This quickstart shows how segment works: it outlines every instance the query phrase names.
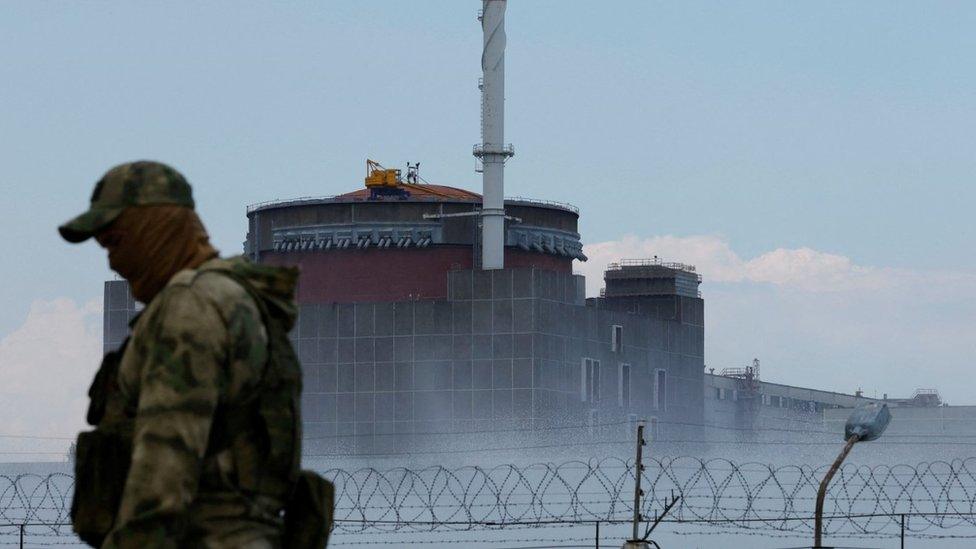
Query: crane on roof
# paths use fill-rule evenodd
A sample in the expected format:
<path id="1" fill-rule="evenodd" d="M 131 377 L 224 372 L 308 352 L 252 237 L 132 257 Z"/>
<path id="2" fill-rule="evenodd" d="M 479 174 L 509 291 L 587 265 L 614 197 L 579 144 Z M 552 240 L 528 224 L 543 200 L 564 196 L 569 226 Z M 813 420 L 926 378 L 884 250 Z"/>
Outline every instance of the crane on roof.
<path id="1" fill-rule="evenodd" d="M 402 182 L 401 171 L 398 169 L 387 169 L 377 162 L 367 158 L 366 163 L 366 170 L 365 185 L 370 191 L 370 199 L 374 200 L 384 196 L 395 196 L 403 200 L 410 196 L 409 191 L 402 187 Z"/>
<path id="2" fill-rule="evenodd" d="M 419 162 L 412 165 L 408 162 L 408 181 L 404 182 L 400 169 L 387 169 L 379 163 L 370 159 L 366 159 L 366 170 L 365 185 L 370 191 L 369 200 L 376 200 L 386 196 L 394 196 L 404 201 L 411 195 L 410 190 L 421 190 L 425 193 L 446 198 L 452 198 L 450 194 L 437 190 L 432 185 L 422 185 L 416 182 L 423 179 L 419 177 Z"/>

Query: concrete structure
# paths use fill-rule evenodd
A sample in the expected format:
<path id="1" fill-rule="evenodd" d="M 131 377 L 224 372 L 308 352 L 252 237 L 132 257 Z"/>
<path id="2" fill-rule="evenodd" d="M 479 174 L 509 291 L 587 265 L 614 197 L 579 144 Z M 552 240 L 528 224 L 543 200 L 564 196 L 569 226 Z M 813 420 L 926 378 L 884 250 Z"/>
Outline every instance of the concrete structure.
<path id="1" fill-rule="evenodd" d="M 935 390 L 922 388 L 909 398 L 870 398 L 857 391 L 853 394 L 840 393 L 760 381 L 757 360 L 750 367 L 723 370 L 722 374 L 706 373 L 704 377 L 704 411 L 706 440 L 716 446 L 723 442 L 761 443 L 766 442 L 819 442 L 836 443 L 842 438 L 845 423 L 853 408 L 872 402 L 887 403 L 893 417 L 883 437 L 873 447 L 883 447 L 885 452 L 911 452 L 913 445 L 961 444 L 957 447 L 943 448 L 944 452 L 966 453 L 972 437 L 976 435 L 976 406 L 949 406 L 942 402 Z"/>
<path id="2" fill-rule="evenodd" d="M 303 288 L 299 325 L 294 337 L 306 375 L 303 405 L 309 447 L 313 453 L 355 453 L 400 452 L 430 447 L 445 439 L 430 436 L 439 433 L 469 433 L 505 429 L 543 431 L 551 427 L 620 424 L 638 417 L 651 418 L 651 428 L 663 431 L 665 425 L 702 422 L 703 308 L 701 298 L 669 294 L 616 296 L 584 300 L 584 278 L 566 271 L 532 267 L 491 270 L 446 269 L 443 299 L 409 299 L 409 294 L 388 300 L 319 299 Z M 335 266 L 346 264 L 357 252 L 338 251 Z M 300 284 L 316 274 L 303 270 Z M 391 264 L 386 269 L 401 270 L 403 265 Z"/>
<path id="3" fill-rule="evenodd" d="M 811 431 L 825 431 L 824 412 L 835 410 L 846 419 L 853 407 L 876 400 L 857 394 L 847 394 L 761 381 L 759 377 L 759 361 L 755 360 L 750 367 L 724 370 L 722 374 L 706 373 L 704 377 L 704 413 L 708 427 L 704 430 L 710 442 L 739 441 L 785 440 L 790 438 L 790 431 L 795 432 L 796 439 L 808 439 Z"/>
<path id="4" fill-rule="evenodd" d="M 244 250 L 252 260 L 266 264 L 299 266 L 299 319 L 292 336 L 306 375 L 303 402 L 307 447 L 313 454 L 399 452 L 431 447 L 433 434 L 513 429 L 534 437 L 558 426 L 589 429 L 616 423 L 615 440 L 638 417 L 650 419 L 650 436 L 661 436 L 670 425 L 703 423 L 704 312 L 697 288 L 700 279 L 693 267 L 652 260 L 612 264 L 606 274 L 607 289 L 600 298 L 585 299 L 583 277 L 572 273 L 572 260 L 585 258 L 577 229 L 578 213 L 572 206 L 521 199 L 506 201 L 505 250 L 507 269 L 483 270 L 476 267 L 481 235 L 473 215 L 481 201 L 477 194 L 450 187 L 411 184 L 408 198 L 371 198 L 364 189 L 336 197 L 266 203 L 248 209 L 249 230 Z M 123 281 L 106 282 L 106 347 L 118 343 L 135 308 Z"/>
<path id="5" fill-rule="evenodd" d="M 935 440 L 970 443 L 976 434 L 976 406 L 950 406 L 942 401 L 938 391 L 931 389 L 919 389 L 910 398 L 888 398 L 886 394 L 880 401 L 888 404 L 892 415 L 892 419 L 884 436 L 890 439 L 909 438 L 921 444 Z M 827 429 L 834 430 L 842 429 L 847 417 L 844 410 L 824 410 L 824 423 Z"/>
<path id="6" fill-rule="evenodd" d="M 583 277 L 571 273 L 572 256 L 550 253 L 556 247 L 509 245 L 507 254 L 528 266 L 486 271 L 474 267 L 478 233 L 469 217 L 430 217 L 429 212 L 469 211 L 478 200 L 441 187 L 447 197 L 371 202 L 352 193 L 343 198 L 275 203 L 251 209 L 247 253 L 260 262 L 300 265 L 299 320 L 292 337 L 305 371 L 304 407 L 307 448 L 313 453 L 398 453 L 458 442 L 438 435 L 515 429 L 526 440 L 541 440 L 552 427 L 622 425 L 610 438 L 630 437 L 631 421 L 648 418 L 648 434 L 659 446 L 670 441 L 705 441 L 714 448 L 724 443 L 835 442 L 852 408 L 875 400 L 889 403 L 893 419 L 884 441 L 918 441 L 976 435 L 976 406 L 948 407 L 933 390 L 921 390 L 910 398 L 880 399 L 761 381 L 758 360 L 744 368 L 727 368 L 719 374 L 704 372 L 704 309 L 696 287 L 701 279 L 693 267 L 659 260 L 623 261 L 609 265 L 600 297 L 585 299 Z M 572 207 L 512 200 L 508 206 L 534 222 L 531 226 L 509 223 L 509 242 L 519 243 L 522 234 L 541 236 L 556 231 L 573 238 L 577 214 Z M 139 308 L 122 280 L 105 281 L 104 349 L 113 350 L 128 334 L 128 323 Z M 413 245 L 394 248 L 374 245 L 389 235 L 404 235 L 418 217 L 428 225 L 430 242 L 418 231 Z M 370 238 L 371 246 L 327 247 L 319 244 L 327 238 Z M 597 429 L 558 431 L 562 441 L 571 433 L 593 439 L 608 433 Z M 307 223 L 308 219 L 330 220 L 345 219 L 340 225 Z"/>
<path id="7" fill-rule="evenodd" d="M 248 208 L 249 229 L 244 250 L 253 261 L 279 265 L 298 265 L 302 270 L 299 292 L 299 300 L 312 302 L 345 301 L 391 301 L 403 299 L 443 299 L 447 297 L 447 273 L 452 270 L 477 268 L 481 247 L 481 232 L 477 224 L 481 195 L 446 186 L 404 184 L 411 194 L 407 199 L 371 199 L 365 189 L 333 197 L 271 202 Z M 575 207 L 551 202 L 510 199 L 504 205 L 512 218 L 505 223 L 505 262 L 512 268 L 537 268 L 571 274 L 573 259 L 585 259 L 577 227 L 579 215 Z"/>

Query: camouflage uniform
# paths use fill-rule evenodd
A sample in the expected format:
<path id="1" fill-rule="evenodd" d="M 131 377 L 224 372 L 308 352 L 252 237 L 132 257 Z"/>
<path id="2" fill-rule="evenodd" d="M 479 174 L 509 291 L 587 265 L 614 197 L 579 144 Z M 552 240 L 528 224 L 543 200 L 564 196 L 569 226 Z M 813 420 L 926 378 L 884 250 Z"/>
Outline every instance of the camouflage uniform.
<path id="1" fill-rule="evenodd" d="M 272 425 L 249 404 L 263 388 L 269 362 L 269 333 L 261 313 L 274 308 L 276 347 L 294 355 L 289 343 L 279 344 L 295 320 L 294 289 L 297 271 L 252 265 L 242 258 L 208 260 L 197 268 L 177 272 L 134 321 L 109 392 L 97 421 L 99 428 L 117 429 L 132 435 L 131 462 L 113 527 L 101 547 L 236 547 L 273 548 L 282 544 L 282 512 L 292 480 L 269 463 L 276 428 L 294 441 L 281 461 L 291 460 L 297 472 L 300 437 L 296 391 L 300 391 L 300 373 L 280 402 L 293 405 L 292 413 L 283 415 L 278 425 Z M 174 170 L 152 163 L 148 166 L 123 165 L 110 171 L 96 187 L 90 211 L 61 227 L 62 236 L 71 241 L 81 241 L 110 224 L 124 206 L 148 203 L 193 205 L 188 186 Z M 142 184 L 130 183 L 133 173 L 139 174 Z"/>
<path id="2" fill-rule="evenodd" d="M 231 410 L 257 389 L 267 357 L 267 335 L 255 302 L 239 284 L 219 271 L 231 267 L 241 268 L 244 260 L 211 260 L 197 270 L 179 272 L 135 321 L 130 342 L 121 359 L 118 381 L 125 409 L 135 410 L 132 462 L 114 529 L 104 547 L 153 545 L 185 531 L 184 546 L 203 543 L 210 547 L 240 547 L 259 539 L 276 545 L 282 524 L 279 515 L 286 494 L 243 495 L 239 481 L 260 477 L 259 433 L 234 432 L 234 440 L 216 455 L 206 456 L 213 418 L 219 403 Z"/>

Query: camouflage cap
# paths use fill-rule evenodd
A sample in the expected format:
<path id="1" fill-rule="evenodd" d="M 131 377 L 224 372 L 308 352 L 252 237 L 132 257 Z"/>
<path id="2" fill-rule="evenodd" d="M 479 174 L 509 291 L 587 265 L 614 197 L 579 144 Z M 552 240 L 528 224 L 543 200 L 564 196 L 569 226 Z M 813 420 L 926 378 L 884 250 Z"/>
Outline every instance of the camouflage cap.
<path id="1" fill-rule="evenodd" d="M 91 198 L 90 209 L 60 226 L 58 230 L 64 239 L 73 243 L 81 242 L 93 236 L 112 223 L 126 207 L 171 204 L 193 208 L 194 204 L 190 186 L 184 177 L 174 169 L 164 164 L 151 161 L 137 161 L 117 166 L 109 170 L 97 183 Z"/>

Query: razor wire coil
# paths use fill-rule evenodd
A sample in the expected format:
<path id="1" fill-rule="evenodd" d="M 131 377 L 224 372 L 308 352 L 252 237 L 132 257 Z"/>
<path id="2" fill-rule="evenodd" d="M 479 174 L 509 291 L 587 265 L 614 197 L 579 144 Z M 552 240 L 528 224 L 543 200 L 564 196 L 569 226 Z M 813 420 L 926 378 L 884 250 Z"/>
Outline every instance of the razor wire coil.
<path id="1" fill-rule="evenodd" d="M 483 529 L 627 521 L 633 514 L 634 461 L 607 458 L 599 460 L 517 465 L 405 468 L 329 469 L 321 472 L 336 484 L 335 535 L 469 531 Z M 700 525 L 734 533 L 773 532 L 784 534 L 807 534 L 813 529 L 812 505 L 825 468 L 802 465 L 775 465 L 689 457 L 646 458 L 642 481 L 646 496 L 642 501 L 641 515 L 651 518 L 671 494 L 682 497 L 664 522 Z M 900 515 L 910 515 L 906 533 L 915 537 L 941 536 L 958 527 L 976 533 L 976 457 L 958 460 L 889 465 L 861 466 L 849 464 L 839 470 L 829 489 L 824 522 L 826 535 L 859 537 L 888 536 L 900 528 Z M 0 475 L 0 536 L 14 536 L 22 524 L 30 525 L 32 535 L 54 542 L 71 535 L 69 524 L 74 479 L 66 473 Z"/>

